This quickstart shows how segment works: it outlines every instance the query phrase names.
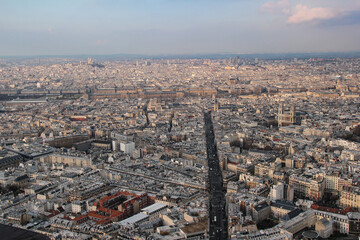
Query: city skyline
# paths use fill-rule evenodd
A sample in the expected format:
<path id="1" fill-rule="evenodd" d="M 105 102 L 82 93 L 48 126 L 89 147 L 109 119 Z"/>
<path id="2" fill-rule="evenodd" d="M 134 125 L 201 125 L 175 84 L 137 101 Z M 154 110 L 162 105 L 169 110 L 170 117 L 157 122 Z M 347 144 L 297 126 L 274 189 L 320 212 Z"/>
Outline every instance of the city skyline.
<path id="1" fill-rule="evenodd" d="M 192 54 L 214 54 L 225 53 L 242 54 L 322 52 L 347 52 L 360 51 L 358 44 L 360 37 L 360 2 L 353 0 L 343 2 L 332 0 L 309 1 L 305 0 L 251 1 L 236 0 L 222 1 L 174 1 L 164 0 L 150 1 L 146 0 L 134 1 L 95 1 L 63 1 L 59 2 L 39 1 L 23 1 L 15 2 L 6 1 L 2 2 L 0 30 L 3 34 L 0 40 L 0 56 L 59 55 L 91 54 L 95 55 L 122 54 L 163 55 Z"/>
<path id="2" fill-rule="evenodd" d="M 360 234 L 360 96 L 359 78 L 360 56 L 356 54 L 298 54 L 277 58 L 218 55 L 213 58 L 198 57 L 190 58 L 140 58 L 111 56 L 103 57 L 8 57 L 0 58 L 0 232 L 16 240 L 19 235 L 47 239 L 153 239 L 159 240 L 182 239 L 224 239 L 239 240 L 262 239 L 296 239 L 300 236 L 319 236 L 323 239 L 336 238 L 357 239 Z"/>

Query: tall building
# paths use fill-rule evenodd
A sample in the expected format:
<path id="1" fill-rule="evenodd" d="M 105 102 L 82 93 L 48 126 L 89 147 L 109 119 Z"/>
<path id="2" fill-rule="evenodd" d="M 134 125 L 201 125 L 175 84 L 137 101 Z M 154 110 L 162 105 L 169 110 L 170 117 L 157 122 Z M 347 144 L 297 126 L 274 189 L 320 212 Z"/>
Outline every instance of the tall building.
<path id="1" fill-rule="evenodd" d="M 133 142 L 127 142 L 125 143 L 120 143 L 120 150 L 124 152 L 125 154 L 129 154 L 132 153 L 132 152 L 135 148 L 135 143 Z"/>
<path id="2" fill-rule="evenodd" d="M 269 197 L 273 200 L 283 200 L 284 198 L 284 187 L 285 187 L 283 183 L 279 182 L 277 185 L 273 185 L 273 186 L 270 191 Z"/>
<path id="3" fill-rule="evenodd" d="M 305 118 L 305 116 L 303 113 L 295 111 L 295 106 L 291 106 L 290 109 L 291 110 L 285 111 L 284 108 L 283 104 L 280 104 L 279 108 L 278 109 L 278 126 L 298 125 L 302 124 L 301 123 L 301 120 Z"/>

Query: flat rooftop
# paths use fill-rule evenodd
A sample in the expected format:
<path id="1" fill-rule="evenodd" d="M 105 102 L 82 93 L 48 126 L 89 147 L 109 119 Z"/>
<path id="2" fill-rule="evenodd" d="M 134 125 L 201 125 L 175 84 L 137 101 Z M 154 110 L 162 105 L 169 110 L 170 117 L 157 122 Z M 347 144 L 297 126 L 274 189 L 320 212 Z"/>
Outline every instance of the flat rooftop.
<path id="1" fill-rule="evenodd" d="M 142 212 L 148 212 L 148 214 L 150 214 L 156 211 L 167 207 L 167 205 L 160 203 L 157 203 L 153 204 L 145 208 L 141 209 Z"/>
<path id="2" fill-rule="evenodd" d="M 139 213 L 137 214 L 132 216 L 120 222 L 121 225 L 126 226 L 128 224 L 134 224 L 138 222 L 149 218 L 149 216 L 143 213 Z"/>

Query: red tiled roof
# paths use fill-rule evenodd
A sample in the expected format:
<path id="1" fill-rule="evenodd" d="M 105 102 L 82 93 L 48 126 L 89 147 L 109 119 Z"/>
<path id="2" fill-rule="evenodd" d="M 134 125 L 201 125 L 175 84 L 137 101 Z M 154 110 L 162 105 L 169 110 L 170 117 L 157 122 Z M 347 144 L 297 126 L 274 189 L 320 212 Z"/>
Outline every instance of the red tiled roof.
<path id="1" fill-rule="evenodd" d="M 133 205 L 135 201 L 144 197 L 148 197 L 146 193 L 139 195 L 125 191 L 120 191 L 115 194 L 110 196 L 106 196 L 102 198 L 98 201 L 94 202 L 94 206 L 97 206 L 97 211 L 93 211 L 89 212 L 88 216 L 93 218 L 100 219 L 95 223 L 98 224 L 104 224 L 110 222 L 115 219 L 116 221 L 120 218 L 127 217 L 129 213 L 128 214 L 127 209 L 128 205 Z M 103 204 L 112 199 L 119 196 L 132 196 L 133 198 L 127 200 L 121 204 L 125 210 L 123 211 L 114 210 L 112 209 L 103 207 Z M 150 203 L 151 202 L 155 199 L 150 199 Z"/>
<path id="2" fill-rule="evenodd" d="M 87 215 L 81 215 L 73 219 L 73 221 L 78 221 L 88 217 Z"/>
<path id="3" fill-rule="evenodd" d="M 341 209 L 333 208 L 322 206 L 320 206 L 316 204 L 312 204 L 311 208 L 316 210 L 328 212 L 339 214 L 345 215 L 349 212 L 353 212 L 354 210 L 350 208 Z"/>
<path id="4" fill-rule="evenodd" d="M 106 217 L 107 216 L 103 216 L 99 214 L 98 214 L 94 211 L 92 211 L 88 213 L 89 218 L 90 217 L 93 217 L 98 219 L 102 219 Z"/>

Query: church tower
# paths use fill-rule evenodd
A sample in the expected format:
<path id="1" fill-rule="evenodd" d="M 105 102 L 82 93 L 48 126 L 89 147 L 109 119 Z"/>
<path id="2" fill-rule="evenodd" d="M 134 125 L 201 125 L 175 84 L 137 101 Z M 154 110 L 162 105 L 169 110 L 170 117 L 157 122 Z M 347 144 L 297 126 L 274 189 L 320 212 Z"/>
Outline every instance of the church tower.
<path id="1" fill-rule="evenodd" d="M 283 113 L 283 105 L 282 102 L 279 106 L 278 111 L 278 115 L 282 115 Z"/>
<path id="2" fill-rule="evenodd" d="M 219 109 L 219 104 L 217 100 L 215 98 L 214 107 L 214 112 L 217 112 Z"/>
<path id="3" fill-rule="evenodd" d="M 295 106 L 291 106 L 290 111 L 291 122 L 294 123 L 295 123 Z"/>

